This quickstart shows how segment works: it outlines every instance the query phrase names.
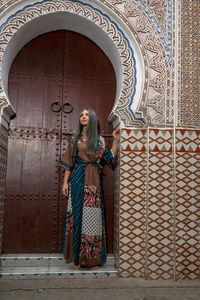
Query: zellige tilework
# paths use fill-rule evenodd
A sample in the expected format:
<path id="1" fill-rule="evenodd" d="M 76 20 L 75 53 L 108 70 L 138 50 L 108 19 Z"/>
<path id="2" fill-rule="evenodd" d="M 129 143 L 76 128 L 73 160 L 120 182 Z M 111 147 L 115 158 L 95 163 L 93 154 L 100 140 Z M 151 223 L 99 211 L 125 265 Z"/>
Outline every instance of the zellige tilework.
<path id="1" fill-rule="evenodd" d="M 138 277 L 145 277 L 145 211 L 146 201 L 145 203 L 146 195 L 146 130 L 131 130 L 123 129 L 121 135 L 122 138 L 121 143 L 121 166 L 120 175 L 121 179 L 120 200 L 120 263 L 119 268 L 121 276 L 127 277 L 131 276 Z"/>
<path id="2" fill-rule="evenodd" d="M 149 166 L 148 189 L 148 277 L 151 279 L 171 279 L 173 276 L 173 200 L 173 162 L 172 149 L 173 141 L 172 130 L 165 129 L 161 130 L 155 129 L 149 129 Z"/>
<path id="3" fill-rule="evenodd" d="M 177 279 L 197 279 L 200 275 L 200 197 L 200 130 L 191 130 L 177 129 L 176 132 L 176 265 Z"/>

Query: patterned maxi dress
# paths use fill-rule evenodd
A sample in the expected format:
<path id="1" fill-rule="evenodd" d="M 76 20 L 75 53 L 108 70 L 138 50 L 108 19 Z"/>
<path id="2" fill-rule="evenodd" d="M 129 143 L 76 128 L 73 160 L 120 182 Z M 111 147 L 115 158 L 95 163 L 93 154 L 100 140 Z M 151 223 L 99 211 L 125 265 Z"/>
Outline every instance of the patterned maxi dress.
<path id="1" fill-rule="evenodd" d="M 71 171 L 72 171 L 69 183 L 69 193 L 68 204 L 65 219 L 62 253 L 64 254 L 64 258 L 82 266 L 90 267 L 103 264 L 106 260 L 105 230 L 104 209 L 103 197 L 100 172 L 99 170 L 100 163 L 103 159 L 113 165 L 113 155 L 111 150 L 106 150 L 105 145 L 104 138 L 99 135 L 95 154 L 91 155 L 86 155 L 86 141 L 83 136 L 78 140 L 77 147 L 77 152 L 76 157 L 72 157 L 72 143 L 69 144 L 61 162 L 61 166 Z"/>

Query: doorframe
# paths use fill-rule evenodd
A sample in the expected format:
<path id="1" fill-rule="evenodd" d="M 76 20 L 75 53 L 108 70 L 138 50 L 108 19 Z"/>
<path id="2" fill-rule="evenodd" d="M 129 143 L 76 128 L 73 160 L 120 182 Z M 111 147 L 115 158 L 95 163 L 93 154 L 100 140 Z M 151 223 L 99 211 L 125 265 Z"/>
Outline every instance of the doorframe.
<path id="1" fill-rule="evenodd" d="M 86 36 L 98 45 L 109 58 L 115 71 L 117 84 L 116 99 L 112 110 L 108 118 L 112 123 L 114 128 L 121 127 L 144 127 L 146 122 L 142 112 L 137 111 L 140 101 L 145 98 L 147 91 L 144 90 L 144 84 L 147 71 L 145 67 L 144 58 L 137 40 L 127 24 L 123 21 L 122 16 L 114 14 L 108 6 L 98 1 L 93 1 L 93 6 L 86 1 L 63 0 L 44 0 L 40 2 L 26 1 L 26 6 L 20 2 L 10 11 L 7 14 L 0 25 L 0 37 L 3 41 L 0 52 L 0 66 L 1 70 L 0 85 L 0 124 L 8 130 L 10 117 L 15 112 L 9 100 L 8 89 L 8 79 L 10 68 L 15 57 L 25 44 L 34 38 L 40 35 L 51 31 L 60 30 L 71 30 Z M 119 239 L 119 226 L 115 230 L 115 243 L 116 247 L 114 251 L 119 259 L 118 247 Z M 115 169 L 118 174 L 114 177 L 118 180 L 114 183 L 119 187 L 120 181 L 120 167 Z M 114 222 L 119 223 L 119 211 L 115 211 Z M 119 192 L 115 194 L 115 201 L 119 202 Z"/>

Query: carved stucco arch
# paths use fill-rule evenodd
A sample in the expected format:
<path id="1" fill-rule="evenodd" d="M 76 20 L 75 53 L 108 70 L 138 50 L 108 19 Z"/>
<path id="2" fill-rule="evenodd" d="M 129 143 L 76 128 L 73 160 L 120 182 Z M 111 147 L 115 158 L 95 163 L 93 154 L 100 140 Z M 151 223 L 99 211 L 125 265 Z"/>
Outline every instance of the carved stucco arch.
<path id="1" fill-rule="evenodd" d="M 106 35 L 116 48 L 119 56 L 121 67 L 121 71 L 115 105 L 109 117 L 111 121 L 121 120 L 126 127 L 142 127 L 146 125 L 158 125 L 162 126 L 170 123 L 170 105 L 169 100 L 170 96 L 169 89 L 169 68 L 163 46 L 152 23 L 135 1 L 124 1 L 125 13 L 121 14 L 107 1 L 93 1 L 93 7 L 87 0 L 83 1 L 69 0 L 44 0 L 40 2 L 36 2 L 28 5 L 29 0 L 25 1 L 17 1 L 17 3 L 25 2 L 28 4 L 22 6 L 4 22 L 0 28 L 0 64 L 2 75 L 4 71 L 4 57 L 10 42 L 23 28 L 35 20 L 49 15 L 53 16 L 57 13 L 65 13 L 72 14 L 79 17 L 96 26 Z M 0 110 L 10 114 L 12 110 L 5 87 L 1 76 L 0 81 Z M 150 52 L 156 54 L 151 56 L 150 60 L 148 56 Z M 8 3 L 12 6 L 13 0 Z M 138 82 L 140 83 L 136 90 Z M 153 74 L 153 79 L 150 74 Z"/>
<path id="2" fill-rule="evenodd" d="M 34 5 L 28 6 L 14 15 L 2 26 L 0 36 L 0 62 L 2 69 L 2 73 L 4 70 L 4 64 L 6 64 L 4 59 L 6 50 L 8 49 L 10 40 L 15 38 L 15 35 L 26 26 L 35 20 L 48 15 L 52 13 L 52 18 L 57 13 L 69 13 L 88 20 L 100 28 L 109 38 L 115 46 L 121 61 L 121 75 L 119 75 L 119 80 L 122 83 L 118 85 L 117 98 L 113 109 L 110 115 L 110 120 L 114 120 L 118 119 L 124 122 L 125 126 L 135 126 L 139 127 L 144 126 L 145 122 L 142 118 L 137 116 L 130 108 L 130 104 L 133 100 L 135 94 L 136 84 L 136 77 L 135 56 L 128 40 L 121 29 L 119 29 L 116 23 L 112 21 L 110 17 L 103 13 L 98 9 L 94 9 L 91 5 L 78 1 L 69 1 L 56 0 L 54 1 L 43 1 Z M 2 76 L 0 83 L 0 91 L 5 93 L 3 98 L 1 96 L 2 108 L 10 106 L 9 101 L 7 98 L 7 74 L 5 80 Z"/>

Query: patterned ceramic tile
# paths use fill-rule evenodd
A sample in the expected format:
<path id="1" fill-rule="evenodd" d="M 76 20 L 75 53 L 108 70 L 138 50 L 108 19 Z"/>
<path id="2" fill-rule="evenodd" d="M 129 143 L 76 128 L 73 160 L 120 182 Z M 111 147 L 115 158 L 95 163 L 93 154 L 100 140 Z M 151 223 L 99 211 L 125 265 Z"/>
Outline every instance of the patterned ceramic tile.
<path id="1" fill-rule="evenodd" d="M 173 276 L 173 167 L 172 146 L 173 142 L 172 137 L 172 130 L 165 130 L 149 129 L 149 167 L 148 190 L 148 277 L 151 279 L 171 279 Z"/>
<path id="2" fill-rule="evenodd" d="M 146 130 L 127 130 L 123 129 L 121 134 L 122 138 L 121 145 L 121 166 L 120 175 L 121 179 L 120 200 L 120 274 L 125 277 L 131 276 L 138 277 L 145 277 L 145 207 L 146 205 L 145 200 L 146 196 L 145 192 L 146 188 Z"/>
<path id="3" fill-rule="evenodd" d="M 200 222 L 199 224 L 200 216 L 200 131 L 180 129 L 176 131 L 176 263 L 177 279 L 197 279 L 200 275 L 200 246 L 199 242 L 200 238 Z"/>
<path id="4" fill-rule="evenodd" d="M 119 153 L 118 157 L 114 171 L 114 236 L 113 247 L 115 259 L 115 263 L 118 268 L 119 266 L 119 214 L 120 196 L 120 155 Z"/>

